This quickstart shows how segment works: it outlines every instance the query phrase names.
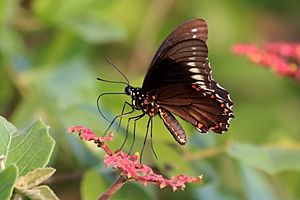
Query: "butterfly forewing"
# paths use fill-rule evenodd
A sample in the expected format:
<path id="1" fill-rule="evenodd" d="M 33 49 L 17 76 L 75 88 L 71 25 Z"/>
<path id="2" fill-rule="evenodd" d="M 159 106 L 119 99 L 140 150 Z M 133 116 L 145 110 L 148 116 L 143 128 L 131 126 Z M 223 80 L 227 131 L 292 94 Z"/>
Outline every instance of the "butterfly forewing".
<path id="1" fill-rule="evenodd" d="M 190 85 L 196 81 L 197 81 L 199 85 L 203 85 L 203 89 L 210 89 L 211 87 L 210 68 L 205 67 L 205 63 L 207 63 L 207 48 L 205 42 L 200 40 L 186 40 L 179 42 L 170 48 L 162 57 L 152 68 L 152 69 L 146 77 L 143 84 L 143 89 L 148 90 L 154 90 L 162 87 L 167 86 L 178 84 L 185 84 Z"/>
<path id="2" fill-rule="evenodd" d="M 177 42 L 195 38 L 195 37 L 202 40 L 202 41 L 206 41 L 208 36 L 208 30 L 207 23 L 202 19 L 195 19 L 188 21 L 179 26 L 172 32 L 169 35 L 163 42 L 157 51 L 150 65 L 149 71 L 153 65 L 160 59 L 162 54 L 170 47 L 177 43 Z"/>
<path id="3" fill-rule="evenodd" d="M 207 58 L 207 48 L 205 42 L 207 40 L 208 30 L 206 22 L 202 19 L 195 19 L 186 22 L 175 29 L 165 40 L 161 45 L 154 57 L 151 63 L 145 78 L 143 84 L 142 88 L 147 89 L 152 89 L 154 88 L 152 79 L 162 72 L 161 70 L 166 71 L 171 69 L 175 71 L 175 69 L 169 66 L 173 66 L 173 61 L 178 59 L 184 59 L 183 64 L 191 62 L 193 58 L 203 59 Z M 168 82 L 169 85 L 175 82 Z M 172 72 L 168 71 L 170 75 Z M 167 67 L 169 69 L 163 69 Z M 188 77 L 187 75 L 183 77 Z M 185 74 L 181 74 L 182 76 Z"/>
<path id="4" fill-rule="evenodd" d="M 177 85 L 173 87 L 169 87 L 165 90 L 163 89 L 157 93 L 158 105 L 167 110 L 175 114 L 194 125 L 200 131 L 205 133 L 211 128 L 214 132 L 221 133 L 227 130 L 229 125 L 229 119 L 233 117 L 232 112 L 223 99 L 217 98 L 213 92 L 205 91 L 198 91 L 194 88 L 190 87 L 186 85 Z"/>

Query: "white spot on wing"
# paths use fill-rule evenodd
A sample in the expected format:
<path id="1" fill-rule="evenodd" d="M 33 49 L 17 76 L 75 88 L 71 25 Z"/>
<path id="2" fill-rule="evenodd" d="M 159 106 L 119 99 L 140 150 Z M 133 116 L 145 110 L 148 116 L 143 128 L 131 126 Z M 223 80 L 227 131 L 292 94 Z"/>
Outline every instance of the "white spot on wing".
<path id="1" fill-rule="evenodd" d="M 183 138 L 178 137 L 181 143 L 186 143 L 186 140 Z"/>
<path id="2" fill-rule="evenodd" d="M 218 94 L 217 93 L 215 94 L 217 98 L 222 99 L 222 97 Z"/>
<path id="3" fill-rule="evenodd" d="M 197 81 L 196 84 L 201 85 L 205 85 L 205 83 L 201 81 Z"/>
<path id="4" fill-rule="evenodd" d="M 229 94 L 227 95 L 228 101 L 229 99 L 232 103 L 232 101 Z"/>
<path id="5" fill-rule="evenodd" d="M 219 87 L 221 89 L 225 90 L 225 88 L 224 88 L 217 83 L 216 82 L 217 87 Z"/>
<path id="6" fill-rule="evenodd" d="M 194 66 L 192 67 L 196 66 L 196 63 L 194 62 L 188 62 L 187 65 L 190 66 Z"/>
<path id="7" fill-rule="evenodd" d="M 199 74 L 195 75 L 192 75 L 191 77 L 196 80 L 202 80 L 203 81 L 204 80 L 204 76 Z"/>
<path id="8" fill-rule="evenodd" d="M 193 35 L 192 38 L 196 38 L 197 36 L 198 35 Z"/>
<path id="9" fill-rule="evenodd" d="M 197 28 L 195 28 L 190 31 L 194 33 L 195 32 L 197 32 Z"/>
<path id="10" fill-rule="evenodd" d="M 208 133 L 206 132 L 205 132 L 199 128 L 196 127 L 197 130 L 201 133 Z"/>
<path id="11" fill-rule="evenodd" d="M 196 68 L 190 68 L 189 71 L 193 73 L 200 73 L 200 69 Z"/>

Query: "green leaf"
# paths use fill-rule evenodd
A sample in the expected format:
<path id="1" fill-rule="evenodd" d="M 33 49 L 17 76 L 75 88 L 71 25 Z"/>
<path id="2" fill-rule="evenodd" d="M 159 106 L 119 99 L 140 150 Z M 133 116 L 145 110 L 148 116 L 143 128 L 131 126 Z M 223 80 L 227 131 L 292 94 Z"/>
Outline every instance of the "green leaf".
<path id="1" fill-rule="evenodd" d="M 197 188 L 195 192 L 196 196 L 197 194 L 197 199 L 205 199 L 222 200 L 234 200 L 239 198 L 235 198 L 233 194 L 227 193 L 221 187 L 218 181 L 214 181 L 214 182 L 207 184 Z"/>
<path id="2" fill-rule="evenodd" d="M 75 20 L 72 20 L 66 23 L 67 26 L 76 33 L 76 34 L 87 42 L 92 43 L 107 43 L 117 41 L 122 41 L 125 37 L 125 33 L 119 26 L 115 25 L 108 21 L 91 18 L 84 18 L 80 18 Z"/>
<path id="3" fill-rule="evenodd" d="M 24 191 L 24 195 L 25 195 L 31 199 L 32 200 L 58 200 L 58 198 L 54 193 L 48 186 L 42 185 L 41 186 L 35 187 L 31 189 Z"/>
<path id="4" fill-rule="evenodd" d="M 155 160 L 155 163 L 160 170 L 164 172 L 164 174 L 168 176 L 169 177 L 180 174 L 184 173 L 184 174 L 192 176 L 198 176 L 202 174 L 202 172 L 196 172 L 196 173 L 193 171 L 189 162 L 187 162 L 181 149 L 181 152 L 178 146 L 179 151 L 175 151 L 177 147 L 172 146 L 166 143 L 162 143 L 156 146 L 155 147 L 156 153 L 158 154 L 158 158 L 159 159 Z"/>
<path id="5" fill-rule="evenodd" d="M 10 164 L 14 164 L 18 167 L 20 175 L 24 175 L 28 172 L 36 168 L 43 167 L 47 164 L 49 160 L 55 144 L 55 141 L 51 137 L 49 133 L 49 127 L 47 126 L 40 120 L 35 123 L 30 127 L 24 130 L 19 130 L 2 117 L 0 117 L 0 155 L 3 154 L 6 160 L 4 162 L 5 166 L 9 166 Z"/>
<path id="6" fill-rule="evenodd" d="M 84 200 L 93 199 L 98 199 L 102 192 L 104 192 L 106 187 L 107 187 L 105 182 L 99 173 L 96 169 L 89 169 L 84 175 L 81 182 L 81 198 Z"/>
<path id="7" fill-rule="evenodd" d="M 74 2 L 73 0 L 67 0 L 63 1 L 55 0 L 45 0 L 41 1 L 34 1 L 33 4 L 33 10 L 38 17 L 53 24 L 60 25 L 63 21 L 77 17 L 93 14 L 92 10 L 98 10 L 98 12 L 101 15 L 106 8 L 114 4 L 115 1 L 97 0 L 98 1 L 93 0 L 79 1 Z M 57 13 L 54 16 L 53 13 Z"/>
<path id="8" fill-rule="evenodd" d="M 43 105 L 48 106 L 52 106 L 52 109 L 58 108 L 58 110 L 62 110 L 71 106 L 75 104 L 75 105 L 82 104 L 82 102 L 90 101 L 91 103 L 95 103 L 95 96 L 94 91 L 96 84 L 96 80 L 89 68 L 85 67 L 90 64 L 82 57 L 78 57 L 59 64 L 53 65 L 57 69 L 45 67 L 44 69 L 37 70 L 30 74 L 29 82 L 31 82 L 32 86 L 39 95 L 38 98 L 42 98 L 45 102 L 39 102 Z M 89 81 L 77 81 L 79 80 L 91 80 Z"/>
<path id="9" fill-rule="evenodd" d="M 78 36 L 88 42 L 93 43 L 105 43 L 115 41 L 119 41 L 124 39 L 125 33 L 122 28 L 109 17 L 105 16 L 104 13 L 105 9 L 114 5 L 114 1 L 88 1 L 78 1 L 75 3 L 71 0 L 67 0 L 63 2 L 56 0 L 47 0 L 43 1 L 38 1 L 33 3 L 33 7 L 34 11 L 37 15 L 42 21 L 49 22 L 54 25 L 58 26 L 66 30 L 70 29 Z M 51 14 L 55 11 L 55 15 Z M 89 10 L 89 13 L 84 11 Z"/>
<path id="10" fill-rule="evenodd" d="M 238 160 L 258 169 L 262 170 L 270 174 L 273 174 L 285 171 L 293 170 L 300 171 L 300 143 L 293 142 L 276 144 L 267 146 L 268 145 L 260 146 L 249 144 L 242 144 L 235 141 L 228 149 L 228 154 Z"/>
<path id="11" fill-rule="evenodd" d="M 11 22 L 13 19 L 15 14 L 18 12 L 17 5 L 20 2 L 17 0 L 3 0 L 5 1 L 0 1 L 0 28 L 1 26 L 0 33 L 0 52 L 6 56 L 2 58 L 6 59 L 11 56 L 15 55 L 17 48 L 22 43 L 18 43 L 21 41 L 19 37 L 17 37 L 17 35 L 15 31 L 11 28 Z"/>
<path id="12" fill-rule="evenodd" d="M 34 187 L 37 186 L 43 182 L 55 173 L 55 169 L 53 168 L 38 168 L 26 174 L 26 175 L 19 177 L 16 183 L 15 187 L 19 190 L 23 191 Z"/>
<path id="13" fill-rule="evenodd" d="M 256 170 L 246 165 L 241 164 L 241 170 L 242 176 L 244 179 L 243 183 L 244 185 L 245 192 L 248 200 L 258 200 L 256 199 L 271 200 L 278 199 L 274 193 L 275 191 L 272 190 L 272 186 L 263 174 Z"/>
<path id="14" fill-rule="evenodd" d="M 13 164 L 9 166 L 2 171 L 0 173 L 0 199 L 2 200 L 6 200 L 10 199 L 14 186 L 16 180 L 18 176 L 18 169 L 15 164 L 14 166 Z"/>

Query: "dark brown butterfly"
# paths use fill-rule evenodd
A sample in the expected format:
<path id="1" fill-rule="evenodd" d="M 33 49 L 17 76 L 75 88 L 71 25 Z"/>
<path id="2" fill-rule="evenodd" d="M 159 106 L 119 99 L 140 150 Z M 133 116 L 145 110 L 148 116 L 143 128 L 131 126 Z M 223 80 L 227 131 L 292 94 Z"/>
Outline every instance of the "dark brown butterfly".
<path id="1" fill-rule="evenodd" d="M 182 127 L 173 115 L 174 114 L 187 121 L 197 128 L 200 132 L 205 133 L 211 130 L 217 133 L 222 133 L 228 130 L 230 118 L 233 118 L 232 106 L 233 104 L 229 97 L 229 93 L 211 78 L 211 68 L 208 59 L 208 49 L 206 43 L 208 32 L 207 23 L 202 19 L 194 19 L 184 23 L 178 27 L 167 37 L 158 50 L 151 63 L 143 83 L 142 88 L 135 88 L 128 85 L 125 89 L 126 94 L 132 97 L 132 101 L 131 105 L 134 110 L 142 110 L 143 114 L 137 117 L 138 119 L 147 114 L 151 118 L 157 114 L 159 115 L 174 138 L 179 144 L 183 145 L 187 142 L 185 133 Z"/>

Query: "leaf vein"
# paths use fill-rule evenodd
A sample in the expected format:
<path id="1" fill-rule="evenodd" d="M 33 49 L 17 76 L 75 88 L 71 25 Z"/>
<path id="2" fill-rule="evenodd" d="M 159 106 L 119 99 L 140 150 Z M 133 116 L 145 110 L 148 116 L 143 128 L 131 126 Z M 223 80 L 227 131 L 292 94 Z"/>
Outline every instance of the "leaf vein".
<path id="1" fill-rule="evenodd" d="M 24 154 L 25 156 L 27 152 L 30 151 L 31 148 L 34 144 L 37 139 L 40 135 L 38 134 L 36 134 L 32 142 L 28 147 L 26 150 L 26 151 L 23 152 L 22 156 L 20 156 L 18 160 L 17 159 L 15 163 L 19 163 L 19 162 L 24 156 Z"/>

